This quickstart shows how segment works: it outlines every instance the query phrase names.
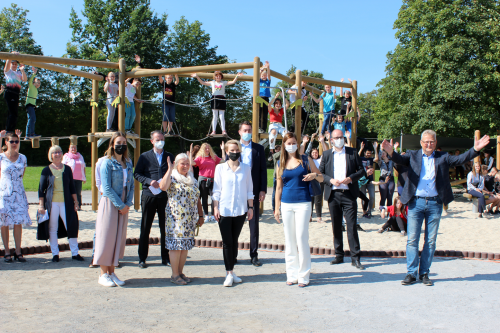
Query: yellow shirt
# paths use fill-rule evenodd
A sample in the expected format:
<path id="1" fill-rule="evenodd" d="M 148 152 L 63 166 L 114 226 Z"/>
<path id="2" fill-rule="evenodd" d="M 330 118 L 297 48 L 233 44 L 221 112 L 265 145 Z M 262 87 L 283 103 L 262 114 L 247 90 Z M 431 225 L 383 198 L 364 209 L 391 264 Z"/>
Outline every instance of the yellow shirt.
<path id="1" fill-rule="evenodd" d="M 58 170 L 50 166 L 51 171 L 55 178 L 54 183 L 54 188 L 52 202 L 64 202 L 64 197 L 63 178 L 63 172 L 65 167 L 64 164 L 62 169 Z"/>

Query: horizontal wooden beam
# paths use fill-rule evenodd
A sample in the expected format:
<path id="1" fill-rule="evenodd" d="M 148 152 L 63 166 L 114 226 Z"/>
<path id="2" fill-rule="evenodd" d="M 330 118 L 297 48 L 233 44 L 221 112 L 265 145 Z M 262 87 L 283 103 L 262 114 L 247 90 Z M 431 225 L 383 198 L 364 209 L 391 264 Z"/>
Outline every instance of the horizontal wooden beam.
<path id="1" fill-rule="evenodd" d="M 12 53 L 0 52 L 0 59 L 13 60 L 17 60 L 22 63 L 25 61 L 48 63 L 67 65 L 71 65 L 89 67 L 94 67 L 119 69 L 118 63 L 101 61 L 89 60 L 67 58 L 44 56 L 37 55 L 21 54 L 17 55 Z"/>
<path id="2" fill-rule="evenodd" d="M 348 82 L 343 82 L 328 80 L 312 77 L 306 76 L 302 76 L 302 81 L 310 83 L 312 83 L 324 85 L 329 85 L 333 87 L 335 87 L 352 88 L 352 84 Z M 290 76 L 291 80 L 292 79 L 296 76 L 293 72 Z"/>
<path id="3" fill-rule="evenodd" d="M 260 139 L 268 139 L 269 137 L 269 133 L 260 133 L 259 136 Z M 278 134 L 276 138 L 276 140 L 282 140 L 282 136 Z"/>
<path id="4" fill-rule="evenodd" d="M 140 77 L 144 77 L 164 75 L 173 74 L 171 75 L 187 73 L 208 72 L 220 70 L 220 71 L 227 70 L 232 70 L 253 68 L 253 62 L 246 62 L 244 63 L 232 63 L 211 65 L 197 66 L 175 68 L 159 69 L 137 69 L 127 73 L 127 78 Z"/>
<path id="5" fill-rule="evenodd" d="M 272 76 L 281 80 L 289 83 L 293 85 L 295 84 L 295 81 L 291 79 L 291 78 L 287 76 L 272 70 L 270 70 Z M 306 84 L 305 89 L 308 91 L 312 92 L 316 94 L 321 94 L 324 92 L 323 91 L 314 87 L 307 85 Z"/>
<path id="6" fill-rule="evenodd" d="M 110 138 L 113 136 L 114 132 L 97 132 L 95 133 L 88 133 L 89 139 L 89 141 L 91 137 L 94 138 Z M 127 140 L 128 139 L 139 139 L 139 135 L 134 133 L 126 133 Z"/>
<path id="7" fill-rule="evenodd" d="M 205 79 L 213 79 L 213 73 L 196 73 L 200 78 Z M 238 77 L 238 81 L 253 81 L 253 77 L 249 75 L 243 75 Z M 236 75 L 234 74 L 223 74 L 224 78 L 224 80 L 228 80 L 229 81 L 233 80 Z M 186 73 L 184 74 L 178 74 L 179 77 L 190 77 L 191 73 Z"/>
<path id="8" fill-rule="evenodd" d="M 98 81 L 102 81 L 105 79 L 100 75 L 98 75 L 78 70 L 56 65 L 44 63 L 28 61 L 24 61 L 23 64 L 39 68 L 50 70 L 57 72 L 63 73 L 90 79 L 94 79 Z"/>

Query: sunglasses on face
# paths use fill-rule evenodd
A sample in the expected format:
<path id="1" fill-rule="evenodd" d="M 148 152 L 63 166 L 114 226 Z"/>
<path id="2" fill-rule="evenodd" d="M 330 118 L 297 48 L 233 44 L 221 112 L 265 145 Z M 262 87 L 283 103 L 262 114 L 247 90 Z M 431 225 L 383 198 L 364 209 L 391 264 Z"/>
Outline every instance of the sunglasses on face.
<path id="1" fill-rule="evenodd" d="M 17 141 L 9 141 L 10 144 L 19 144 L 19 143 L 18 139 Z"/>

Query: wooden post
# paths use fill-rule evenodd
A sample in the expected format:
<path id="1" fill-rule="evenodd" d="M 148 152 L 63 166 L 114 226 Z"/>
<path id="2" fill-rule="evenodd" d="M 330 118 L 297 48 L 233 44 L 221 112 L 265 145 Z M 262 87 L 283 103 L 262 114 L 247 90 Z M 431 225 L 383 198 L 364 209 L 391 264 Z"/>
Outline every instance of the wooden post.
<path id="1" fill-rule="evenodd" d="M 92 206 L 92 210 L 97 212 L 98 206 L 98 190 L 96 187 L 96 165 L 98 157 L 98 153 L 97 140 L 94 139 L 91 144 L 91 167 L 92 171 L 91 178 L 91 184 Z M 92 135 L 98 131 L 98 107 L 93 105 L 92 110 L 92 122 L 91 127 Z M 97 80 L 92 80 L 92 100 L 97 103 L 99 94 L 99 85 Z"/>
<path id="2" fill-rule="evenodd" d="M 255 56 L 253 66 L 253 101 L 252 124 L 252 142 L 258 143 L 260 138 L 259 137 L 259 105 L 257 102 L 257 97 L 259 96 L 260 86 L 260 58 Z"/>
<path id="3" fill-rule="evenodd" d="M 500 136 L 497 136 L 497 142 L 496 159 L 496 166 L 497 170 L 500 170 Z"/>
<path id="4" fill-rule="evenodd" d="M 475 133 L 475 138 L 476 140 L 480 140 L 481 136 L 480 130 L 476 130 Z M 474 158 L 474 163 L 479 163 L 480 166 L 481 164 L 481 157 L 480 155 Z M 474 166 L 473 167 L 474 169 Z"/>
<path id="5" fill-rule="evenodd" d="M 75 135 L 71 135 L 70 138 L 70 145 L 74 145 L 77 146 L 78 144 L 78 137 Z"/>
<path id="6" fill-rule="evenodd" d="M 323 99 L 320 99 L 319 108 L 319 114 L 322 115 L 323 115 L 323 120 L 320 116 L 319 125 L 319 131 L 318 135 L 321 135 L 321 130 L 323 126 L 323 122 L 325 121 L 325 117 L 323 113 L 324 108 L 324 104 Z M 319 145 L 318 151 L 319 149 L 319 153 L 321 156 L 323 152 L 323 148 L 321 142 Z"/>
<path id="7" fill-rule="evenodd" d="M 118 110 L 119 111 L 118 124 L 118 130 L 124 133 L 125 133 L 125 89 L 126 67 L 126 63 L 125 61 L 122 57 L 119 61 L 119 92 L 120 102 Z"/>
<path id="8" fill-rule="evenodd" d="M 134 150 L 134 168 L 136 165 L 138 160 L 141 153 L 140 145 L 141 125 L 141 103 L 136 103 L 135 106 L 136 117 L 135 120 L 135 128 L 134 130 L 138 137 L 136 140 L 136 147 Z M 135 179 L 134 196 L 134 209 L 138 212 L 140 205 L 140 183 Z M 139 100 L 141 97 L 141 87 L 136 89 L 136 95 Z"/>
<path id="9" fill-rule="evenodd" d="M 51 141 L 52 146 L 59 145 L 59 138 L 57 137 L 53 137 L 52 136 Z"/>
<path id="10" fill-rule="evenodd" d="M 353 80 L 352 85 L 352 108 L 355 112 L 355 116 L 351 118 L 351 146 L 356 149 L 357 139 L 357 88 L 357 80 Z M 346 112 L 349 113 L 349 110 Z"/>
<path id="11" fill-rule="evenodd" d="M 302 142 L 301 133 L 301 106 L 296 106 L 295 109 L 295 132 L 297 139 L 299 145 Z M 296 92 L 296 101 L 302 99 L 302 94 L 301 89 L 302 91 L 302 84 L 301 86 L 302 79 L 301 70 L 296 70 L 296 75 L 295 86 L 296 84 L 298 90 Z"/>

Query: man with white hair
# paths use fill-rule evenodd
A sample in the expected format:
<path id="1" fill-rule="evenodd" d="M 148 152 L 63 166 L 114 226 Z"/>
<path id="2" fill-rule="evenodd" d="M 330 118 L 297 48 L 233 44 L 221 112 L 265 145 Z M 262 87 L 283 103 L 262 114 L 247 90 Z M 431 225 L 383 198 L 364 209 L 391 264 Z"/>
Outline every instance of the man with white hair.
<path id="1" fill-rule="evenodd" d="M 157 213 L 160 230 L 160 237 L 162 264 L 167 266 L 170 264 L 168 251 L 165 246 L 165 211 L 168 198 L 166 192 L 159 189 L 160 185 L 160 181 L 167 171 L 168 167 L 167 158 L 169 157 L 172 164 L 175 158 L 172 154 L 163 150 L 165 141 L 163 133 L 159 130 L 156 130 L 151 133 L 151 142 L 154 148 L 140 155 L 135 168 L 134 174 L 134 178 L 142 184 L 141 206 L 142 212 L 141 229 L 138 252 L 139 256 L 139 268 L 147 268 L 146 261 L 148 256 L 149 242 L 149 236 L 154 219 Z M 153 192 L 149 189 L 153 186 Z"/>
<path id="2" fill-rule="evenodd" d="M 480 152 L 489 142 L 489 136 L 484 136 L 479 140 L 475 140 L 474 147 L 463 154 L 457 156 L 436 150 L 437 144 L 436 133 L 432 130 L 425 130 L 421 136 L 421 150 L 407 151 L 404 156 L 394 152 L 393 146 L 385 139 L 381 146 L 395 163 L 408 167 L 408 174 L 400 201 L 408 207 L 408 232 L 406 256 L 408 273 L 402 283 L 404 285 L 409 285 L 417 282 L 417 270 L 423 285 L 432 286 L 433 284 L 428 275 L 432 263 L 443 205 L 447 205 L 454 199 L 449 177 L 449 168 L 460 165 L 467 161 L 479 156 Z M 419 239 L 424 219 L 425 225 L 424 244 L 419 263 Z"/>

